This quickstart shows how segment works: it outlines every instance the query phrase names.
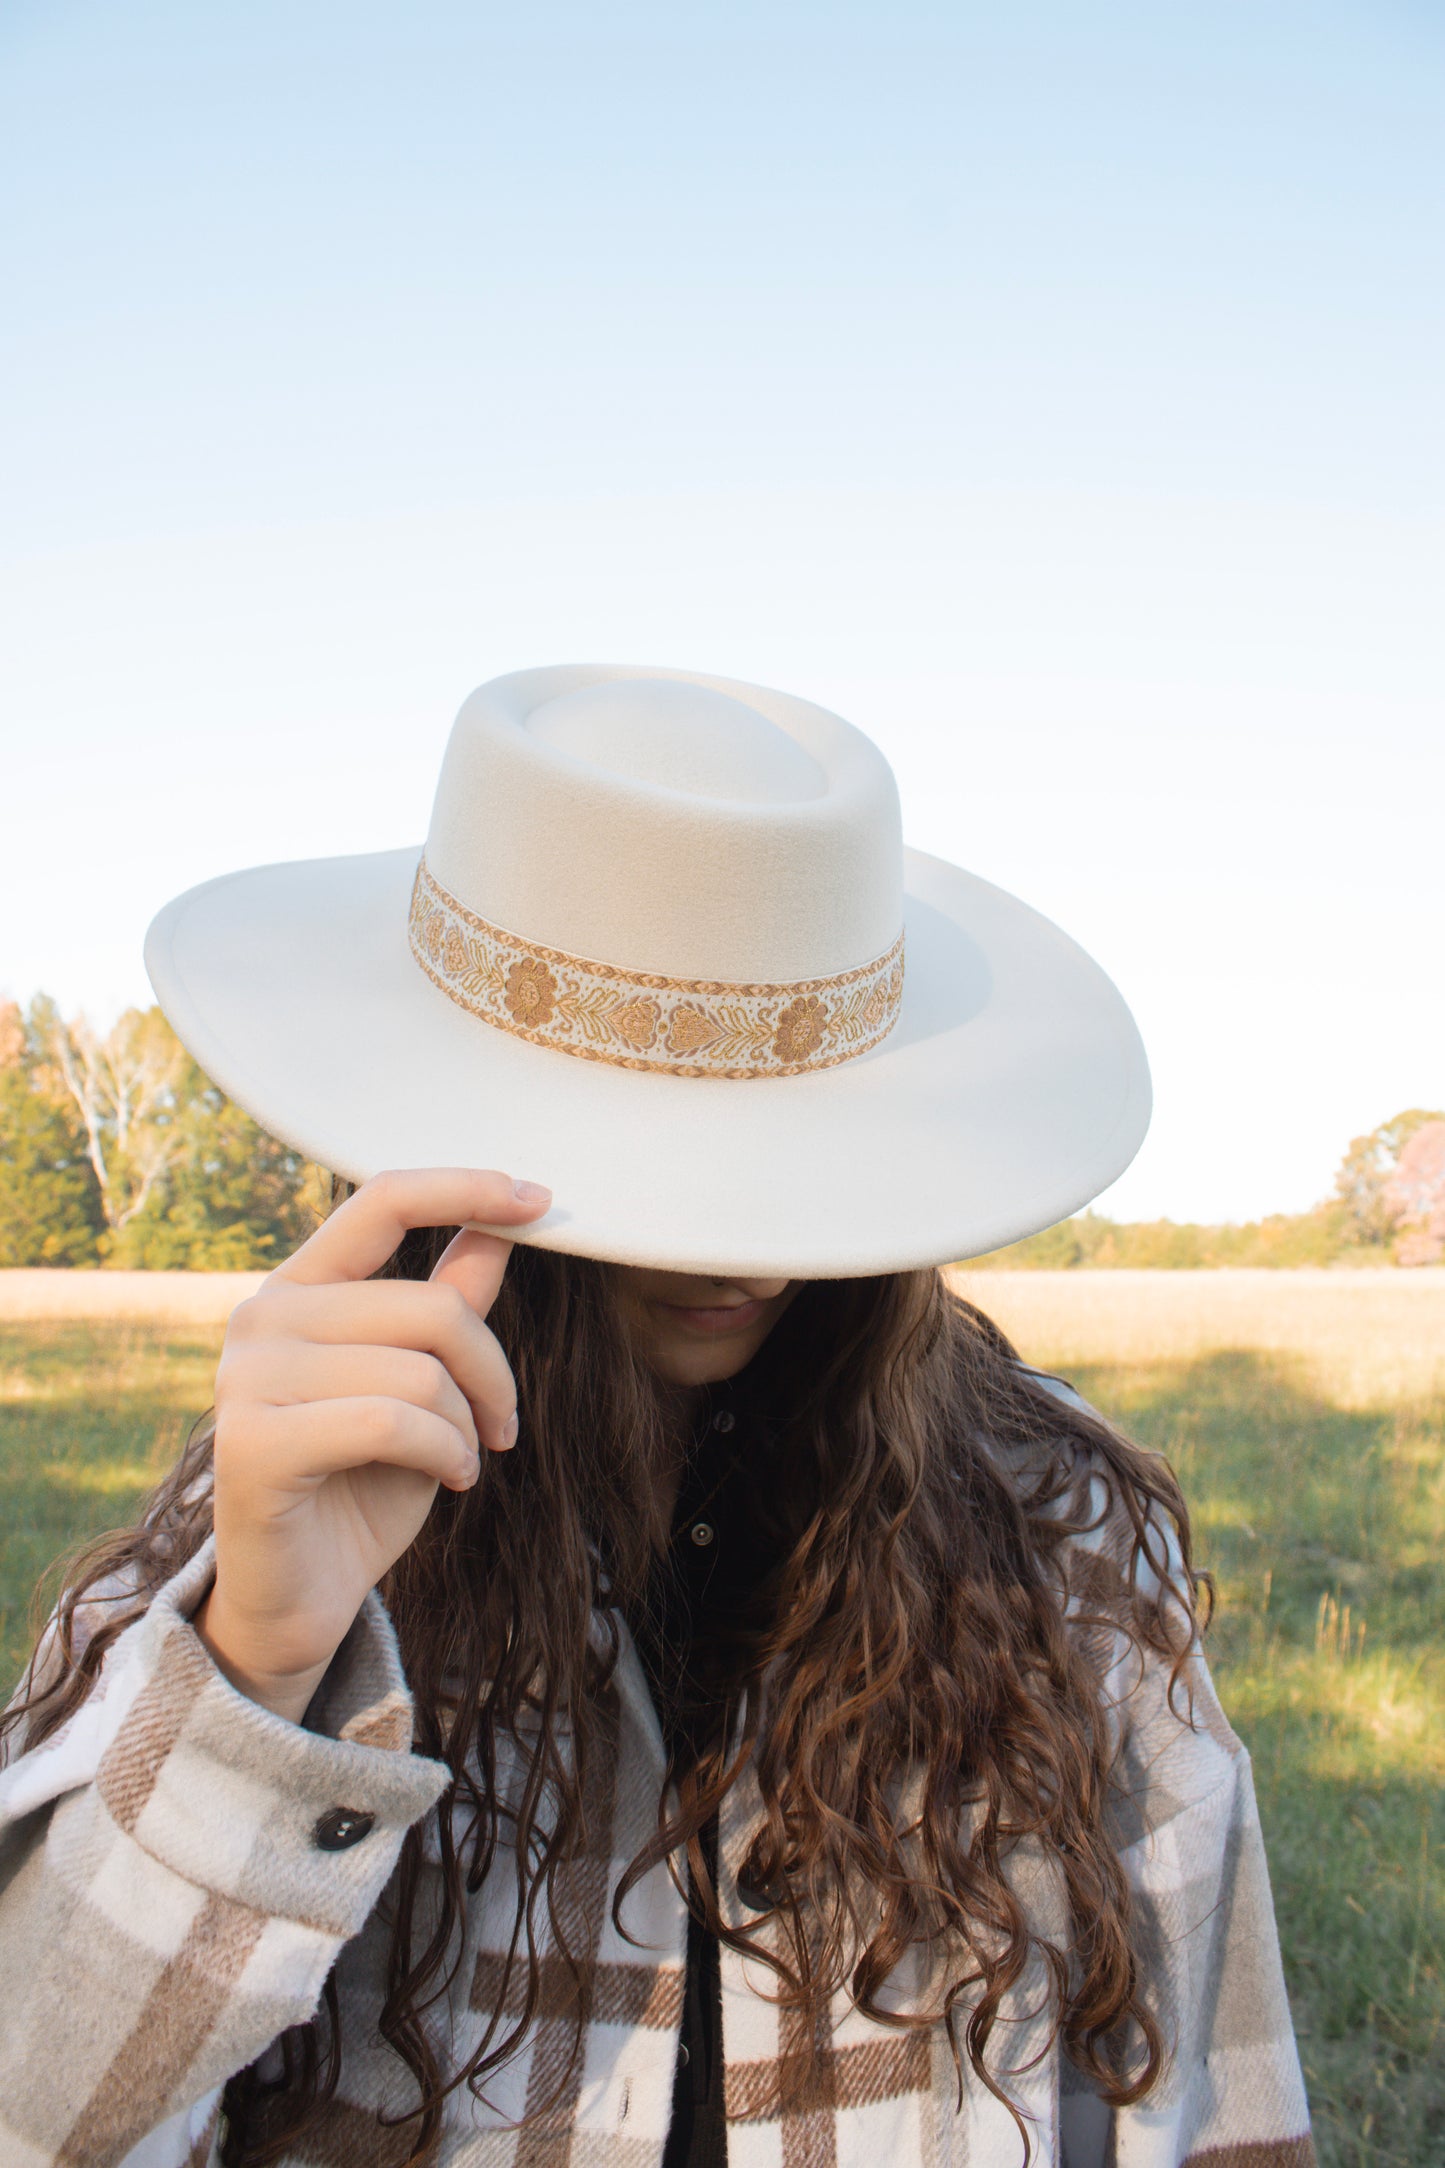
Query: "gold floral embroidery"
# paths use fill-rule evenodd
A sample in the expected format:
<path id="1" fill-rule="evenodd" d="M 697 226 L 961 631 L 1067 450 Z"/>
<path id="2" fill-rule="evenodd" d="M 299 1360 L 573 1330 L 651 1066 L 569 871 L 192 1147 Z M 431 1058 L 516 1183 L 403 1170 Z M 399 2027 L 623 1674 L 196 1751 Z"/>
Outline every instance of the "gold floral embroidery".
<path id="1" fill-rule="evenodd" d="M 539 959 L 528 957 L 513 964 L 507 974 L 504 1001 L 509 1012 L 521 1023 L 530 1027 L 545 1026 L 551 1018 L 556 1000 L 557 986 L 553 975 Z"/>
<path id="2" fill-rule="evenodd" d="M 704 1010 L 688 1004 L 679 1004 L 670 1012 L 666 1044 L 669 1052 L 678 1055 L 699 1052 L 715 1044 L 722 1035 L 724 1027 Z"/>
<path id="3" fill-rule="evenodd" d="M 593 962 L 520 939 L 476 916 L 436 881 L 423 861 L 418 866 L 410 913 L 410 944 L 419 966 L 450 999 L 484 1021 L 551 1049 L 624 1066 L 692 1077 L 744 1078 L 791 1075 L 834 1065 L 871 1050 L 893 1029 L 902 999 L 902 936 L 874 963 L 828 978 L 786 985 L 683 981 Z"/>
<path id="4" fill-rule="evenodd" d="M 656 1041 L 661 1017 L 660 1004 L 650 998 L 640 997 L 620 1004 L 612 1019 L 617 1034 L 633 1047 L 642 1050 L 650 1048 Z"/>
<path id="5" fill-rule="evenodd" d="M 779 1061 L 790 1066 L 804 1061 L 822 1045 L 829 1012 L 825 1003 L 815 995 L 796 997 L 783 1011 L 777 1021 L 773 1044 Z"/>
<path id="6" fill-rule="evenodd" d="M 602 1044 L 619 1041 L 640 1051 L 650 1047 L 656 1039 L 661 1013 L 658 1003 L 649 997 L 620 998 L 613 989 L 585 986 L 562 993 L 557 1004 L 558 1017 L 563 1028 L 575 1027 L 587 1041 Z"/>

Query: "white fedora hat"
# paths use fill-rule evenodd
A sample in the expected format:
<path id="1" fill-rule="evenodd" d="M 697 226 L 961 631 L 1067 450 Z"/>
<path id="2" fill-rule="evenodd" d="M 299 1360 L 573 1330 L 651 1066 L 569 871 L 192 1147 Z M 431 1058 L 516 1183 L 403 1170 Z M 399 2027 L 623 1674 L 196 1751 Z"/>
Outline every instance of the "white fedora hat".
<path id="1" fill-rule="evenodd" d="M 554 1207 L 522 1240 L 602 1259 L 720 1273 L 839 1277 L 934 1264 L 985 1252 L 1052 1223 L 1094 1198 L 1134 1157 L 1150 1118 L 1149 1070 L 1129 1009 L 1102 970 L 1056 927 L 1012 896 L 952 865 L 904 847 L 892 771 L 871 741 L 832 713 L 784 694 L 706 675 L 633 667 L 567 667 L 514 673 L 480 688 L 462 707 L 446 751 L 426 847 L 254 868 L 207 882 L 165 906 L 147 935 L 146 963 L 162 1008 L 204 1071 L 271 1133 L 353 1180 L 390 1166 L 491 1165 L 550 1184 Z"/>

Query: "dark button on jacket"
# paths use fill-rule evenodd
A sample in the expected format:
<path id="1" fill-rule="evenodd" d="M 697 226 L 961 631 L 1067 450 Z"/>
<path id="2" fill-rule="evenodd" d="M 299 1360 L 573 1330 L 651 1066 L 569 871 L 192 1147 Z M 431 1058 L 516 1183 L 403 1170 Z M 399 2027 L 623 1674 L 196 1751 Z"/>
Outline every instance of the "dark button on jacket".
<path id="1" fill-rule="evenodd" d="M 371 1812 L 336 1807 L 319 1816 L 313 1830 L 312 1841 L 317 1849 L 332 1852 L 346 1849 L 365 1838 L 374 1827 L 375 1817 Z"/>

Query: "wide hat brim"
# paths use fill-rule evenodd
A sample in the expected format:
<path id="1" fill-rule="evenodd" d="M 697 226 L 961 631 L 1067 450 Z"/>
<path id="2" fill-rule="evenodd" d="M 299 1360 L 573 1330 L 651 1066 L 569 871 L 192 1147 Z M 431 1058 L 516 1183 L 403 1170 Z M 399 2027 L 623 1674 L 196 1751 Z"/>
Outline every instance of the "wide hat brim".
<path id="1" fill-rule="evenodd" d="M 939 859 L 905 852 L 906 975 L 899 1023 L 873 1052 L 812 1074 L 733 1080 L 642 1073 L 531 1044 L 465 1013 L 421 971 L 407 944 L 408 907 L 418 849 L 250 868 L 200 885 L 164 907 L 147 935 L 146 964 L 160 1004 L 185 1045 L 214 1082 L 271 1133 L 318 1163 L 358 1182 L 387 1167 L 486 1166 L 550 1184 L 555 1203 L 521 1240 L 613 1262 L 740 1276 L 841 1277 L 926 1266 L 985 1253 L 1056 1222 L 1097 1196 L 1132 1160 L 1148 1127 L 1151 1099 L 1147 1059 L 1129 1010 L 1105 973 L 1057 927 L 1011 895 Z"/>

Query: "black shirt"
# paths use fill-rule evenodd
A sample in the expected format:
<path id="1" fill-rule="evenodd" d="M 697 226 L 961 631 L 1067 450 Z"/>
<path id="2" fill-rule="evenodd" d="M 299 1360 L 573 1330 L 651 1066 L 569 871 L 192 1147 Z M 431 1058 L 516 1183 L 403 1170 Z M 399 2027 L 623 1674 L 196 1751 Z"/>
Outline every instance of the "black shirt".
<path id="1" fill-rule="evenodd" d="M 758 1603 L 781 1539 L 766 1506 L 769 1427 L 756 1408 L 756 1381 L 744 1375 L 708 1389 L 683 1470 L 667 1552 L 658 1562 L 634 1637 L 654 1695 L 664 1740 L 676 1771 L 684 1768 L 714 1740 L 723 1723 L 727 1641 L 740 1619 Z M 669 2131 L 661 2168 L 726 2168 L 720 1957 L 718 1940 L 689 1912 L 684 2006 Z M 714 1817 L 700 1835 L 708 1872 L 716 1876 L 717 1825 Z"/>

